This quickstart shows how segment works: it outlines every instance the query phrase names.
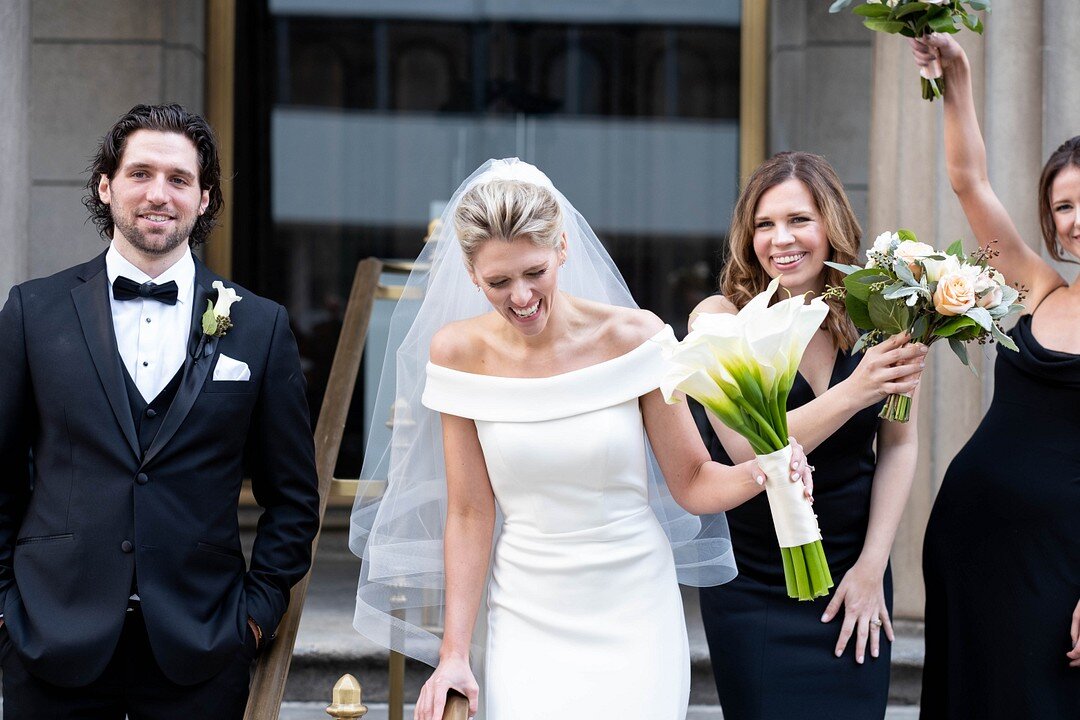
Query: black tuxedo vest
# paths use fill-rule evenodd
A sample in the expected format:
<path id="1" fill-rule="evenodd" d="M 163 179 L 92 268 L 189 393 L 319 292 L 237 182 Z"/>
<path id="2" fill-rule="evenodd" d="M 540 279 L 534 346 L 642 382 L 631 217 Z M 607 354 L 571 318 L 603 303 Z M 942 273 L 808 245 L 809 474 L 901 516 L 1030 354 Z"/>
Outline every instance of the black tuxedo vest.
<path id="1" fill-rule="evenodd" d="M 144 398 L 126 368 L 122 367 L 128 400 L 142 455 L 147 453 L 158 433 L 180 385 L 183 373 L 183 367 L 180 368 L 169 382 L 153 400 L 148 403 Z M 136 477 L 136 483 L 140 482 Z"/>

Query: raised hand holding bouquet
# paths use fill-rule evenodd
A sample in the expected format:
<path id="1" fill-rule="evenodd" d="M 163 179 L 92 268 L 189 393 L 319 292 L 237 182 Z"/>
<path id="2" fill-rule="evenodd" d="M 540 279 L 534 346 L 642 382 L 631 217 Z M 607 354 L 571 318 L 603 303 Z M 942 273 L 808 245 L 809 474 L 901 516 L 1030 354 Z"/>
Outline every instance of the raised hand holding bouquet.
<path id="1" fill-rule="evenodd" d="M 990 9 L 990 0 L 866 0 L 854 8 L 853 12 L 864 17 L 864 25 L 872 30 L 893 34 L 900 34 L 909 38 L 921 38 L 931 32 L 958 33 L 963 25 L 980 34 L 983 30 L 982 22 L 975 12 Z M 932 101 L 937 97 L 943 97 L 945 90 L 941 65 L 935 62 L 920 71 L 922 78 L 922 95 L 924 99 Z M 830 13 L 837 13 L 849 7 L 855 0 L 836 0 L 830 7 Z"/>
<path id="2" fill-rule="evenodd" d="M 1016 344 L 1001 330 L 1000 321 L 1009 314 L 1022 310 L 1020 291 L 1007 285 L 1003 276 L 988 263 L 995 253 L 991 248 L 981 248 L 967 256 L 959 239 L 943 253 L 922 242 L 909 230 L 882 233 L 875 241 L 864 267 L 826 262 L 846 275 L 842 287 L 831 287 L 825 295 L 842 299 L 853 323 L 864 332 L 852 351 L 872 346 L 893 335 L 908 332 L 913 342 L 929 345 L 946 338 L 952 350 L 972 372 L 965 343 L 977 340 L 980 344 L 995 341 L 1015 352 Z M 905 423 L 909 419 L 911 399 L 904 395 L 890 395 L 879 417 Z"/>
<path id="3" fill-rule="evenodd" d="M 779 285 L 778 277 L 737 314 L 698 314 L 690 332 L 682 342 L 670 341 L 665 353 L 670 365 L 660 387 L 667 402 L 677 402 L 676 392 L 683 392 L 702 404 L 725 424 L 748 440 L 766 477 L 766 491 L 782 555 L 788 596 L 808 601 L 827 594 L 833 582 L 822 547 L 817 518 L 803 493 L 802 485 L 790 481 L 791 449 L 788 443 L 787 400 L 806 346 L 828 314 L 828 306 L 819 298 L 807 304 L 801 295 L 768 305 Z"/>

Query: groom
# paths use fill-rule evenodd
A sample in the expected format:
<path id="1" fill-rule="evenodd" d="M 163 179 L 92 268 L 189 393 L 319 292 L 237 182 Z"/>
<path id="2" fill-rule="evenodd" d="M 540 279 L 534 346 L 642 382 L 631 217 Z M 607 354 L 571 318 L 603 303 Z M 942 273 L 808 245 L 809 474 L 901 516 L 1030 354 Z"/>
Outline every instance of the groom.
<path id="1" fill-rule="evenodd" d="M 116 720 L 231 719 L 243 716 L 252 659 L 270 641 L 288 603 L 290 587 L 309 569 L 311 543 L 318 527 L 318 495 L 312 438 L 297 348 L 284 308 L 217 277 L 189 249 L 205 241 L 222 206 L 218 150 L 207 122 L 177 105 L 138 105 L 106 133 L 93 164 L 85 204 L 110 247 L 88 263 L 13 287 L 0 315 L 0 654 L 3 670 L 3 710 L 6 720 L 80 717 Z M 243 477 L 251 477 L 255 499 L 264 508 L 247 568 L 240 544 L 237 506 Z"/>

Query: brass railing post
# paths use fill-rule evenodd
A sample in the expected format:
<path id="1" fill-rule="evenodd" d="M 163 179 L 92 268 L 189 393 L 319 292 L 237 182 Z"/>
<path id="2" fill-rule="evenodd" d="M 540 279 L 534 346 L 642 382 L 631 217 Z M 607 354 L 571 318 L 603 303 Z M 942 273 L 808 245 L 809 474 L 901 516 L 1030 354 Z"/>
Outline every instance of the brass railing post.
<path id="1" fill-rule="evenodd" d="M 362 689 L 356 678 L 349 673 L 341 677 L 333 688 L 332 704 L 326 708 L 326 713 L 332 717 L 341 720 L 353 720 L 366 714 L 368 710 L 362 703 Z"/>

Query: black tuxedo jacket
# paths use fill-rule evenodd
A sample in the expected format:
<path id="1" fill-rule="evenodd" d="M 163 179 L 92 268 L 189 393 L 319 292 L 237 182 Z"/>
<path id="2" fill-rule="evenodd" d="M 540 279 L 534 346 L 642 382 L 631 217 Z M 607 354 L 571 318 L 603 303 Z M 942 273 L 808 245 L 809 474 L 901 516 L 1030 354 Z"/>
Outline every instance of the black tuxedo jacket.
<path id="1" fill-rule="evenodd" d="M 201 344 L 201 320 L 216 276 L 197 260 L 191 337 L 179 389 L 148 451 L 142 454 L 128 401 L 111 314 L 104 253 L 86 264 L 14 287 L 0 315 L 0 607 L 15 650 L 33 674 L 56 685 L 79 686 L 95 680 L 105 668 L 117 645 L 135 578 L 154 655 L 168 677 L 179 684 L 194 684 L 215 675 L 241 648 L 250 615 L 269 638 L 287 607 L 289 589 L 310 566 L 310 547 L 318 527 L 318 498 L 314 451 L 298 351 L 284 308 L 230 283 L 243 299 L 231 307 L 233 326 L 224 337 Z M 255 498 L 264 509 L 247 569 L 239 540 L 237 505 L 245 470 L 251 475 Z M 249 365 L 249 381 L 213 381 L 213 370 L 222 352 Z"/>

